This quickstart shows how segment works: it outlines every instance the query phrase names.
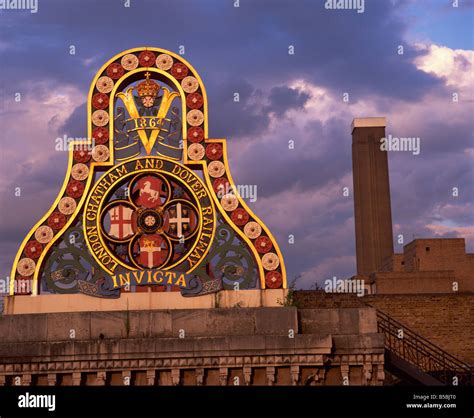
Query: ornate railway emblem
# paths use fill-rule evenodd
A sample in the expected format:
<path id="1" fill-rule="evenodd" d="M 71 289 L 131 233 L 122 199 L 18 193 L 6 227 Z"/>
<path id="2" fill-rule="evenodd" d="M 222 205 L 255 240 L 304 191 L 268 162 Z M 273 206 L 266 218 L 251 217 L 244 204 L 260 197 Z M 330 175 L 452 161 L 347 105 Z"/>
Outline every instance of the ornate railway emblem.
<path id="1" fill-rule="evenodd" d="M 88 143 L 75 143 L 70 153 L 68 169 L 61 192 L 51 208 L 29 233 L 20 247 L 13 266 L 12 276 L 16 281 L 32 280 L 32 293 L 73 293 L 80 292 L 103 297 L 117 297 L 120 291 L 134 291 L 136 286 L 151 285 L 162 290 L 180 290 L 184 296 L 198 295 L 234 287 L 237 282 L 240 289 L 286 287 L 285 267 L 277 243 L 263 223 L 256 217 L 237 193 L 228 166 L 225 139 L 208 139 L 207 100 L 204 86 L 197 72 L 182 57 L 158 48 L 138 48 L 116 55 L 100 69 L 91 85 L 88 104 Z M 222 197 L 221 189 L 231 190 Z M 11 295 L 15 287 L 12 279 Z"/>
<path id="2" fill-rule="evenodd" d="M 212 241 L 215 228 L 215 212 L 213 202 L 204 183 L 193 171 L 172 160 L 158 157 L 142 157 L 117 165 L 103 175 L 92 189 L 86 202 L 84 214 L 85 237 L 92 254 L 98 264 L 106 271 L 113 274 L 119 265 L 130 270 L 148 268 L 170 269 L 179 265 L 182 272 L 191 272 L 206 254 Z"/>

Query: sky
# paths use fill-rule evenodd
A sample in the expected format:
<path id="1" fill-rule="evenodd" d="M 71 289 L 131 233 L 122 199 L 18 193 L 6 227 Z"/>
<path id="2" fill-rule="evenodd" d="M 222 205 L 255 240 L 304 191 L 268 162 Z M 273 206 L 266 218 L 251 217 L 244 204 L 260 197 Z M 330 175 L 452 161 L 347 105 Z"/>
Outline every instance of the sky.
<path id="1" fill-rule="evenodd" d="M 56 138 L 86 136 L 86 99 L 91 80 L 104 62 L 123 50 L 143 46 L 161 47 L 177 53 L 184 46 L 184 58 L 192 64 L 205 83 L 209 100 L 209 137 L 227 139 L 231 172 L 237 184 L 257 185 L 258 199 L 248 204 L 273 232 L 284 254 L 289 280 L 296 279 L 297 288 L 309 288 L 334 276 L 344 279 L 356 272 L 350 126 L 354 117 L 386 116 L 388 136 L 420 138 L 421 153 L 389 152 L 389 164 L 395 251 L 403 251 L 397 236 L 403 235 L 403 245 L 418 237 L 466 237 L 467 251 L 474 252 L 474 121 L 474 0 L 461 0 L 453 7 L 454 0 L 365 0 L 364 12 L 325 9 L 325 0 L 129 0 L 38 0 L 37 14 L 26 10 L 0 10 L 0 139 L 0 276 L 8 276 L 17 250 L 26 233 L 49 208 L 58 193 L 66 171 L 67 153 L 55 150 Z M 234 93 L 239 93 L 240 101 L 234 103 Z M 453 197 L 453 187 L 460 191 Z"/>

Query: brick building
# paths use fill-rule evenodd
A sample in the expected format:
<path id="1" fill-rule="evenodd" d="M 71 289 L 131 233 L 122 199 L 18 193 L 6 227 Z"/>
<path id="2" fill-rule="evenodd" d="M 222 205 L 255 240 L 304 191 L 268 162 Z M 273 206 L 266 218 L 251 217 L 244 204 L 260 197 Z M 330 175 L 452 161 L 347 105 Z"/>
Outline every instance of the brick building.
<path id="1" fill-rule="evenodd" d="M 386 259 L 380 270 L 371 274 L 370 280 L 374 285 L 374 293 L 436 293 L 469 292 L 474 291 L 474 254 L 466 252 L 464 238 L 442 238 L 432 239 L 417 239 L 404 246 L 404 254 L 394 254 Z"/>

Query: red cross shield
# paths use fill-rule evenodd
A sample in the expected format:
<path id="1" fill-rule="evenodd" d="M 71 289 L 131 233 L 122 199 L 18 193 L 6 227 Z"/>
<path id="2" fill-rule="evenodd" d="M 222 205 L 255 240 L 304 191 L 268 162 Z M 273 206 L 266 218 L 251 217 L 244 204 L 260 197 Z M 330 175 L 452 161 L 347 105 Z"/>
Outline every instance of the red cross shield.
<path id="1" fill-rule="evenodd" d="M 118 239 L 126 239 L 134 234 L 132 227 L 132 218 L 133 210 L 126 206 L 120 204 L 111 208 L 107 212 L 110 220 L 110 224 L 108 234 L 110 237 Z"/>

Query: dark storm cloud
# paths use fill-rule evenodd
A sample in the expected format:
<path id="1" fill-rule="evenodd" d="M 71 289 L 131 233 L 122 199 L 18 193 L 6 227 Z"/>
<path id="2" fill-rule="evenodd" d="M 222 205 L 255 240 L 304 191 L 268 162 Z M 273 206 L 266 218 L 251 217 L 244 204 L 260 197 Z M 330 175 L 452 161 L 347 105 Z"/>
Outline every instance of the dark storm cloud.
<path id="1" fill-rule="evenodd" d="M 405 225 L 407 229 L 414 228 L 413 225 L 421 219 L 427 221 L 437 206 L 454 205 L 462 207 L 473 202 L 474 189 L 473 182 L 474 175 L 472 161 L 468 158 L 462 159 L 460 155 L 449 157 L 445 156 L 431 157 L 426 156 L 423 161 L 409 161 L 409 157 L 400 155 L 390 161 L 392 208 L 394 222 Z M 459 214 L 450 219 L 454 221 L 463 222 Z M 453 187 L 457 187 L 459 191 L 459 196 L 453 196 Z M 442 167 L 438 171 L 435 167 Z"/>
<path id="2" fill-rule="evenodd" d="M 238 174 L 234 179 L 238 182 L 244 184 L 258 184 L 258 197 L 266 197 L 286 190 L 296 184 L 303 192 L 316 187 L 320 187 L 332 180 L 337 180 L 351 171 L 351 139 L 349 129 L 350 121 L 334 117 L 324 123 L 314 120 L 306 125 L 302 134 L 289 125 L 286 130 L 279 130 L 271 135 L 271 141 L 257 141 L 245 152 L 238 153 L 239 145 L 229 144 L 230 150 L 236 150 L 231 155 L 231 165 L 236 167 Z M 294 149 L 290 149 L 288 143 L 290 139 L 294 140 Z"/>
<path id="3" fill-rule="evenodd" d="M 266 92 L 256 88 L 246 80 L 229 81 L 222 83 L 217 93 L 209 98 L 210 132 L 211 137 L 217 137 L 238 138 L 242 136 L 249 137 L 253 134 L 256 138 L 268 128 L 271 114 L 280 119 L 284 118 L 288 111 L 301 109 L 310 97 L 307 93 L 285 86 L 277 86 Z M 238 102 L 233 98 L 238 94 Z"/>
<path id="4" fill-rule="evenodd" d="M 270 102 L 270 104 L 267 108 L 269 112 L 274 113 L 279 116 L 284 115 L 288 110 L 295 109 L 302 109 L 310 97 L 310 95 L 304 92 L 303 92 L 283 86 L 279 86 L 271 89 L 270 93 L 268 98 Z"/>
<path id="5" fill-rule="evenodd" d="M 235 8 L 232 1 L 185 1 L 161 2 L 133 0 L 131 8 L 124 7 L 121 0 L 67 2 L 42 0 L 38 14 L 7 15 L 8 25 L 5 29 L 5 42 L 11 47 L 3 49 L 2 58 L 8 58 L 7 73 L 15 78 L 44 77 L 84 84 L 89 80 L 93 69 L 85 69 L 81 60 L 94 56 L 100 62 L 124 49 L 141 45 L 157 45 L 176 51 L 179 45 L 185 45 L 187 57 L 212 87 L 217 87 L 222 78 L 239 76 L 251 82 L 279 84 L 279 80 L 302 77 L 339 91 L 352 93 L 356 100 L 360 95 L 372 92 L 407 99 L 418 97 L 439 84 L 437 79 L 417 70 L 410 61 L 419 53 L 413 50 L 403 41 L 403 32 L 407 25 L 398 14 L 404 2 L 366 1 L 365 14 L 325 10 L 323 1 L 302 1 L 292 2 L 277 0 L 242 1 L 240 7 Z M 397 55 L 397 45 L 405 45 L 405 55 Z M 295 46 L 295 55 L 288 55 L 288 45 Z M 76 55 L 69 55 L 69 45 L 75 45 Z"/>
<path id="6" fill-rule="evenodd" d="M 231 82 L 223 82 L 220 86 L 215 95 L 208 93 L 209 101 L 209 113 L 210 137 L 218 138 L 225 137 L 229 138 L 252 135 L 258 135 L 268 128 L 269 121 L 269 117 L 268 113 L 264 107 L 259 101 L 263 99 L 263 93 L 255 88 L 252 84 L 244 80 L 235 80 Z M 238 93 L 238 102 L 234 102 L 234 94 Z"/>
<path id="7" fill-rule="evenodd" d="M 49 158 L 37 164 L 23 163 L 16 174 L 11 173 L 9 186 L 0 191 L 0 210 L 2 222 L 0 224 L 0 245 L 2 249 L 0 260 L 1 276 L 4 277 L 10 273 L 11 264 L 21 242 L 34 224 L 47 212 L 60 189 L 66 171 L 67 161 L 67 154 L 63 152 L 56 152 Z M 21 192 L 16 196 L 17 188 Z"/>
<path id="8" fill-rule="evenodd" d="M 301 218 L 299 223 L 291 228 L 285 227 L 286 221 L 285 216 L 281 216 L 278 223 L 272 229 L 284 255 L 288 273 L 290 279 L 305 271 L 310 270 L 336 257 L 352 258 L 355 254 L 355 247 L 354 228 L 352 214 L 353 204 L 350 198 L 340 198 L 336 206 L 334 201 L 327 204 L 316 204 L 311 213 L 300 215 L 297 207 L 301 202 L 301 196 L 296 192 L 288 206 L 288 216 L 299 214 Z M 354 259 L 348 266 L 337 264 L 326 272 L 311 277 L 311 283 L 307 282 L 303 284 L 308 288 L 312 284 L 334 276 L 343 277 L 349 277 L 354 274 L 355 268 Z M 288 239 L 290 233 L 294 238 L 294 244 L 290 243 Z M 257 204 L 257 213 L 261 213 L 263 208 Z M 304 283 L 298 282 L 299 287 Z"/>
<path id="9" fill-rule="evenodd" d="M 87 103 L 83 103 L 75 108 L 71 115 L 65 122 L 58 130 L 58 133 L 62 133 L 62 134 L 72 138 L 83 138 L 87 136 Z"/>

